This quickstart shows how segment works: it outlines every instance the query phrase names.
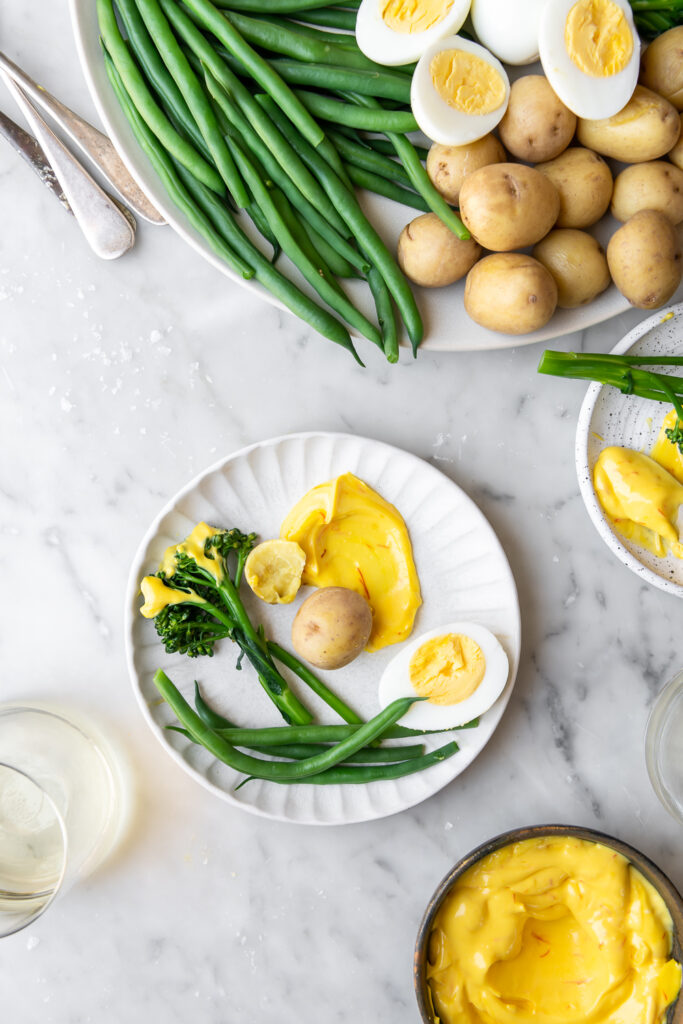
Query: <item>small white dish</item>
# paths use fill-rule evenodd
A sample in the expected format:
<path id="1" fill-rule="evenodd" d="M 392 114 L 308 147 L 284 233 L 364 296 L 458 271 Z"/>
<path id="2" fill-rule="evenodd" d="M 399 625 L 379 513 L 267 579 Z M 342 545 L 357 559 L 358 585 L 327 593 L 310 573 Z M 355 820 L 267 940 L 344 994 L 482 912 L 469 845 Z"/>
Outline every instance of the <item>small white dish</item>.
<path id="1" fill-rule="evenodd" d="M 677 821 L 683 824 L 683 670 L 680 670 L 668 683 L 659 694 L 650 714 L 647 726 L 645 746 L 648 773 L 653 787 L 661 803 Z"/>
<path id="2" fill-rule="evenodd" d="M 650 453 L 670 405 L 636 397 L 623 395 L 615 388 L 592 383 L 588 389 L 578 417 L 575 451 L 576 467 L 581 493 L 588 512 L 601 537 L 623 564 L 645 581 L 667 592 L 683 598 L 683 561 L 670 555 L 665 558 L 659 558 L 613 530 L 596 495 L 593 483 L 594 467 L 601 451 L 608 446 L 616 445 Z M 658 311 L 633 329 L 612 350 L 612 354 L 648 355 L 683 355 L 683 302 Z M 653 367 L 648 368 L 676 373 L 676 367 Z"/>
<path id="3" fill-rule="evenodd" d="M 356 436 L 331 433 L 305 433 L 260 442 L 226 457 L 185 486 L 152 522 L 133 561 L 127 590 L 125 635 L 128 666 L 133 688 L 149 727 L 175 761 L 196 780 L 230 803 L 262 816 L 303 824 L 343 824 L 380 818 L 411 807 L 437 792 L 465 769 L 491 737 L 509 700 L 518 667 L 520 648 L 520 615 L 516 588 L 507 559 L 490 525 L 472 500 L 450 479 L 420 458 L 386 444 Z M 175 720 L 153 684 L 154 671 L 162 667 L 191 703 L 197 678 L 209 705 L 241 726 L 282 725 L 282 720 L 247 667 L 235 672 L 236 650 L 228 642 L 218 646 L 213 659 L 165 654 L 151 621 L 141 618 L 139 589 L 142 576 L 157 569 L 166 547 L 183 539 L 198 521 L 257 532 L 261 540 L 278 536 L 282 520 L 294 503 L 311 487 L 350 470 L 399 508 L 410 532 L 423 598 L 415 623 L 414 636 L 446 622 L 463 618 L 480 623 L 496 635 L 509 657 L 509 673 L 504 692 L 481 718 L 478 728 L 425 737 L 426 748 L 433 749 L 455 738 L 461 748 L 453 757 L 412 776 L 360 785 L 279 785 L 254 779 L 235 793 L 239 775 L 176 732 L 164 728 Z M 394 645 L 372 654 L 364 653 L 344 669 L 319 675 L 366 719 L 379 711 L 378 684 L 384 668 L 399 648 Z M 241 595 L 254 621 L 263 623 L 268 635 L 290 649 L 291 621 L 310 588 L 305 588 L 290 606 L 267 606 L 242 587 Z M 295 681 L 297 692 L 320 721 L 335 721 L 328 707 Z"/>

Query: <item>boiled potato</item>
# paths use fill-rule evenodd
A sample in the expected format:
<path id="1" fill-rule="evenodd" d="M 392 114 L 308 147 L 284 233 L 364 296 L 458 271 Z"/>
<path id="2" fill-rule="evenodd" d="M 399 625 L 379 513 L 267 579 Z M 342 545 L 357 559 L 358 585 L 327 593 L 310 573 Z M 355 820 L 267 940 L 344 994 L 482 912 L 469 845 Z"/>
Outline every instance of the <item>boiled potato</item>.
<path id="1" fill-rule="evenodd" d="M 397 256 L 399 264 L 405 275 L 416 284 L 428 287 L 441 287 L 452 283 L 463 277 L 481 255 L 481 248 L 474 239 L 460 240 L 433 212 L 417 217 L 404 228 L 399 238 Z"/>
<path id="2" fill-rule="evenodd" d="M 681 280 L 681 252 L 676 230 L 667 217 L 659 211 L 639 211 L 613 235 L 607 247 L 607 257 L 610 273 L 617 287 L 633 306 L 645 309 L 655 309 L 665 304 L 675 291 Z"/>
<path id="3" fill-rule="evenodd" d="M 624 169 L 615 180 L 611 206 L 612 215 L 618 220 L 624 222 L 641 210 L 658 210 L 666 215 L 674 225 L 683 221 L 683 170 L 665 161 L 655 161 L 632 165 Z"/>
<path id="4" fill-rule="evenodd" d="M 558 306 L 562 308 L 574 308 L 587 304 L 608 287 L 611 280 L 604 250 L 594 237 L 585 232 L 574 229 L 559 229 L 552 231 L 533 248 L 533 255 L 551 274 L 558 288 Z"/>
<path id="5" fill-rule="evenodd" d="M 579 118 L 577 132 L 578 138 L 582 145 L 606 156 L 629 164 L 655 160 L 669 152 L 676 142 L 680 131 L 680 120 L 676 110 L 670 102 L 643 86 L 637 85 L 631 100 L 621 111 L 609 118 L 593 120 Z"/>
<path id="6" fill-rule="evenodd" d="M 683 114 L 680 115 L 681 129 L 678 140 L 672 149 L 669 151 L 668 156 L 669 160 L 676 166 L 681 169 L 683 169 Z"/>
<path id="7" fill-rule="evenodd" d="M 511 86 L 508 106 L 499 126 L 500 137 L 507 150 L 518 159 L 530 162 L 546 161 L 555 158 L 567 148 L 576 130 L 576 116 L 560 101 L 544 75 L 527 75 L 513 82 Z"/>
<path id="8" fill-rule="evenodd" d="M 650 43 L 643 54 L 640 78 L 642 84 L 667 99 L 680 111 L 683 110 L 683 26 L 679 25 L 665 32 Z"/>
<path id="9" fill-rule="evenodd" d="M 506 251 L 534 244 L 548 232 L 555 222 L 559 211 L 560 201 L 557 190 L 548 177 L 536 170 L 521 164 L 501 163 L 484 167 L 469 175 L 463 183 L 460 194 L 460 211 L 463 221 L 474 238 L 485 248 L 496 251 Z"/>
<path id="10" fill-rule="evenodd" d="M 372 627 L 372 612 L 369 604 L 362 595 L 343 587 L 326 587 L 316 591 L 303 602 L 294 619 L 292 627 L 292 644 L 297 653 L 312 665 L 324 669 L 340 668 L 354 660 L 367 644 Z"/>
<path id="11" fill-rule="evenodd" d="M 560 206 L 556 228 L 584 228 L 596 223 L 608 209 L 612 193 L 613 181 L 611 170 L 603 158 L 590 150 L 580 147 L 571 147 L 552 161 L 538 164 L 536 169 L 548 177 L 557 190 L 560 198 Z"/>
<path id="12" fill-rule="evenodd" d="M 505 151 L 499 140 L 490 134 L 474 142 L 460 146 L 450 146 L 434 143 L 427 154 L 426 170 L 434 186 L 448 202 L 457 205 L 461 186 L 466 176 L 481 167 L 507 160 Z"/>
<path id="13" fill-rule="evenodd" d="M 542 327 L 547 323 L 556 308 L 558 292 L 557 286 L 550 272 L 539 262 L 530 256 L 519 253 L 494 253 L 479 261 L 468 274 L 465 287 L 464 304 L 468 315 L 477 323 L 491 330 L 514 335 L 529 333 Z"/>

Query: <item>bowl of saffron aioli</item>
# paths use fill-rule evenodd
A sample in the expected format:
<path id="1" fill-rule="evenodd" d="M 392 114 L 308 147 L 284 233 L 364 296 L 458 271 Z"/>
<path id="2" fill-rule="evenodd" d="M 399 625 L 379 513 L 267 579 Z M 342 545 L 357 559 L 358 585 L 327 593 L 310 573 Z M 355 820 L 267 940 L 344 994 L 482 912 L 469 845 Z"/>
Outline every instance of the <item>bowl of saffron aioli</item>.
<path id="1" fill-rule="evenodd" d="M 455 864 L 434 892 L 419 927 L 414 956 L 414 984 L 422 1024 L 459 1024 L 463 1021 L 502 1024 L 514 1019 L 525 1024 L 550 1020 L 570 1024 L 683 1024 L 683 998 L 679 998 L 683 952 L 683 898 L 665 874 L 641 852 L 618 839 L 592 829 L 566 825 L 537 825 L 505 832 L 476 848 Z"/>

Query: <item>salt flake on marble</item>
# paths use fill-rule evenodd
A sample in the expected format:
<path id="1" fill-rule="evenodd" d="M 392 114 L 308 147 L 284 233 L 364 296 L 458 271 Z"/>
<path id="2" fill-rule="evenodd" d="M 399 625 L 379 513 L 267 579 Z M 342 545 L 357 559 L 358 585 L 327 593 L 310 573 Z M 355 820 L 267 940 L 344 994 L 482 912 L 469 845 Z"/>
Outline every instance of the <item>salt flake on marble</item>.
<path id="1" fill-rule="evenodd" d="M 34 949 L 39 945 L 40 941 L 39 937 L 33 936 L 29 936 L 27 940 L 26 947 L 28 951 L 32 951 Z"/>

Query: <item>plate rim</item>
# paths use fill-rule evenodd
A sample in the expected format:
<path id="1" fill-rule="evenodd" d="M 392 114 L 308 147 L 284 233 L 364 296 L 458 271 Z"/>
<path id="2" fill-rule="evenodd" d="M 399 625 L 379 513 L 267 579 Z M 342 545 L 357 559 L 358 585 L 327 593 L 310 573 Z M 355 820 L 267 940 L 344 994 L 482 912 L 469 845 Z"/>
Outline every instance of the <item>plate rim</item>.
<path id="1" fill-rule="evenodd" d="M 471 765 L 492 738 L 504 714 L 516 683 L 521 660 L 522 640 L 521 610 L 517 585 L 508 559 L 498 535 L 475 501 L 454 481 L 440 469 L 418 455 L 392 444 L 362 435 L 345 432 L 314 430 L 288 433 L 250 443 L 220 458 L 199 472 L 169 499 L 154 517 L 142 536 L 133 557 L 126 582 L 124 602 L 124 636 L 125 658 L 130 684 L 145 721 L 164 751 L 193 779 L 214 795 L 235 808 L 260 817 L 293 825 L 341 827 L 347 825 L 380 820 L 416 806 L 435 795 L 451 783 Z M 277 445 L 285 441 L 298 440 L 307 441 L 315 438 L 347 440 L 369 444 L 417 461 L 447 482 L 475 509 L 488 528 L 493 543 L 502 560 L 504 569 L 511 587 L 512 602 L 510 610 L 515 626 L 515 649 L 510 660 L 509 678 L 502 693 L 489 711 L 496 710 L 497 716 L 489 735 L 468 763 L 436 789 L 413 802 L 393 810 L 340 821 L 330 820 L 299 820 L 238 801 L 228 792 L 212 782 L 186 761 L 178 751 L 164 741 L 164 732 L 154 719 L 137 679 L 134 657 L 133 631 L 139 612 L 139 582 L 145 553 L 161 522 L 202 480 L 219 471 L 228 464 L 260 448 Z"/>
<path id="2" fill-rule="evenodd" d="M 575 440 L 575 466 L 581 495 L 588 514 L 598 533 L 609 548 L 626 567 L 641 579 L 661 590 L 683 600 L 683 585 L 660 575 L 643 563 L 625 546 L 607 523 L 593 486 L 588 454 L 588 442 L 592 418 L 597 402 L 606 385 L 590 382 L 579 411 Z M 636 325 L 610 350 L 610 354 L 624 354 L 639 342 L 653 328 L 663 323 L 683 317 L 683 301 L 662 308 Z"/>
<path id="3" fill-rule="evenodd" d="M 151 170 L 147 156 L 140 149 L 134 160 L 129 154 L 128 147 L 109 115 L 109 108 L 99 90 L 87 42 L 88 37 L 82 14 L 89 0 L 68 0 L 70 18 L 79 61 L 89 93 L 108 135 L 126 167 L 141 189 L 146 193 L 166 219 L 168 225 L 193 250 L 216 270 L 235 284 L 255 294 L 272 306 L 293 316 L 288 309 L 258 282 L 244 279 L 232 270 L 215 255 L 204 241 L 184 219 L 182 214 L 159 185 L 154 174 L 151 185 L 136 163 L 138 159 Z M 521 335 L 504 334 L 486 329 L 470 321 L 463 309 L 465 330 L 459 323 L 449 337 L 460 339 L 465 334 L 465 341 L 455 345 L 449 344 L 447 334 L 431 339 L 428 334 L 419 349 L 434 353 L 451 353 L 501 351 L 543 343 L 597 326 L 633 308 L 611 283 L 608 290 L 612 294 L 608 311 L 597 319 L 588 312 L 592 304 L 568 310 L 558 308 L 547 326 L 529 334 Z M 354 331 L 350 328 L 352 339 L 364 342 Z M 410 348 L 405 338 L 401 343 L 402 350 Z M 573 321 L 568 324 L 564 322 L 567 316 Z M 595 301 L 608 295 L 607 291 Z M 552 327 L 553 321 L 557 321 L 556 327 Z"/>

